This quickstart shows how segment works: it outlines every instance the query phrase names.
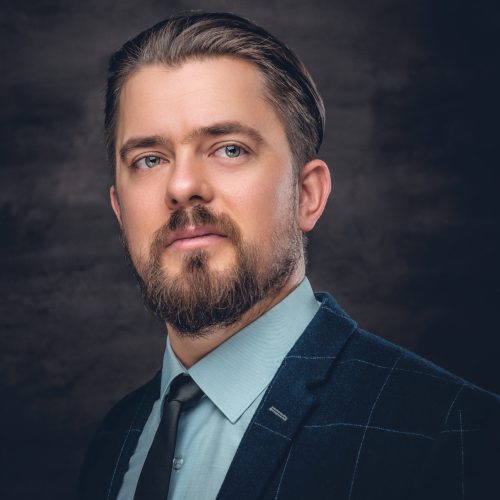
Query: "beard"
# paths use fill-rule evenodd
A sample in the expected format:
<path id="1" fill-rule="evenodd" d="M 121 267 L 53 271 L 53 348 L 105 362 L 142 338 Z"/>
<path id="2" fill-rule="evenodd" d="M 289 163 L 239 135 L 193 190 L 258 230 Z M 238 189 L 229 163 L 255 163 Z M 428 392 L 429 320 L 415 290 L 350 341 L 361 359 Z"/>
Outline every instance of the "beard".
<path id="1" fill-rule="evenodd" d="M 227 214 L 216 214 L 203 205 L 197 205 L 188 212 L 185 208 L 174 212 L 167 224 L 155 232 L 148 260 L 134 265 L 128 247 L 126 235 L 122 232 L 122 240 L 127 255 L 131 263 L 145 303 L 161 321 L 169 324 L 181 335 L 195 338 L 205 336 L 215 327 L 226 327 L 235 323 L 250 309 L 264 298 L 277 294 L 285 285 L 295 270 L 302 255 L 302 234 L 292 216 L 279 233 L 272 234 L 268 256 L 262 254 L 262 249 L 254 244 L 244 243 L 238 225 Z M 181 270 L 174 276 L 170 276 L 162 263 L 162 258 L 171 232 L 184 229 L 189 226 L 213 226 L 228 238 L 235 248 L 235 264 L 224 271 L 210 269 L 209 252 L 203 249 L 188 252 L 183 256 Z"/>

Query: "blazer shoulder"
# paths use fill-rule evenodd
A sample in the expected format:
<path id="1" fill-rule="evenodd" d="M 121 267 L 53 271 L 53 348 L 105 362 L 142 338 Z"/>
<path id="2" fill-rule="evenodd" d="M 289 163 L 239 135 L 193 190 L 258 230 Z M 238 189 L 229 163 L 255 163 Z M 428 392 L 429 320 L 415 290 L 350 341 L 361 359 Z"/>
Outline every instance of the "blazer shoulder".
<path id="1" fill-rule="evenodd" d="M 500 420 L 500 396 L 483 389 L 424 358 L 410 351 L 382 338 L 358 328 L 351 337 L 349 345 L 344 354 L 344 362 L 349 361 L 364 365 L 371 371 L 385 369 L 390 376 L 387 385 L 396 391 L 401 391 L 400 398 L 405 399 L 420 400 L 421 405 L 431 407 L 435 410 L 439 409 L 443 428 L 450 426 L 458 428 L 458 419 L 462 417 L 462 425 L 466 414 L 470 424 L 483 428 L 498 424 Z"/>
<path id="2" fill-rule="evenodd" d="M 396 363 L 395 369 L 399 371 L 404 371 L 411 375 L 412 373 L 416 378 L 425 377 L 431 378 L 454 385 L 459 385 L 466 384 L 472 386 L 472 384 L 421 356 L 413 352 L 365 330 L 357 328 L 352 337 L 352 354 L 361 355 L 365 358 L 367 362 L 386 364 L 392 362 Z"/>

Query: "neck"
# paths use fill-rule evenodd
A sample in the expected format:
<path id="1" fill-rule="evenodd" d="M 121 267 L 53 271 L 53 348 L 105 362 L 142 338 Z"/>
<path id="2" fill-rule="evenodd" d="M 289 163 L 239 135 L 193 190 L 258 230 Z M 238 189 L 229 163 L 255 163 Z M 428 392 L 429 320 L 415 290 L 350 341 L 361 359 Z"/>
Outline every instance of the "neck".
<path id="1" fill-rule="evenodd" d="M 267 296 L 252 307 L 235 323 L 226 327 L 215 327 L 206 332 L 202 337 L 191 337 L 183 335 L 178 332 L 169 324 L 167 324 L 167 329 L 173 351 L 177 357 L 186 368 L 189 368 L 199 360 L 227 340 L 246 326 L 254 321 L 282 300 L 298 286 L 304 278 L 305 274 L 305 269 L 303 264 L 298 266 L 292 275 L 286 283 L 277 293 Z"/>

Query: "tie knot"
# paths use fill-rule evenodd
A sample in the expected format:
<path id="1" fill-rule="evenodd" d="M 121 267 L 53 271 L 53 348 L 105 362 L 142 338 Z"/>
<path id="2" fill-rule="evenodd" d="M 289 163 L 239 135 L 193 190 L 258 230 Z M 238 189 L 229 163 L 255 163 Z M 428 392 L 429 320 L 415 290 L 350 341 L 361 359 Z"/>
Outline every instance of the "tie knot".
<path id="1" fill-rule="evenodd" d="M 203 391 L 198 386 L 189 375 L 180 374 L 171 382 L 169 394 L 167 400 L 168 402 L 177 401 L 181 404 L 181 411 L 187 410 L 195 405 L 200 400 L 203 395 Z"/>

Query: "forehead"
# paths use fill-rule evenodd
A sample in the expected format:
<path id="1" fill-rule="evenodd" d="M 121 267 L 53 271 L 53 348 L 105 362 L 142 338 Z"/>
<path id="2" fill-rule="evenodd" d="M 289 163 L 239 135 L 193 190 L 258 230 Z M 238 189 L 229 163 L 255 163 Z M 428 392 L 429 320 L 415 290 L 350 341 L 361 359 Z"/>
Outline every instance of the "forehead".
<path id="1" fill-rule="evenodd" d="M 128 78 L 122 89 L 119 104 L 117 127 L 117 147 L 131 136 L 153 134 L 168 134 L 169 138 L 188 133 L 193 129 L 224 121 L 237 121 L 261 131 L 262 134 L 270 134 L 286 139 L 284 128 L 273 107 L 266 98 L 265 88 L 262 75 L 255 65 L 246 61 L 229 57 L 219 57 L 189 60 L 180 66 L 174 68 L 161 65 L 153 65 L 145 66 Z"/>

